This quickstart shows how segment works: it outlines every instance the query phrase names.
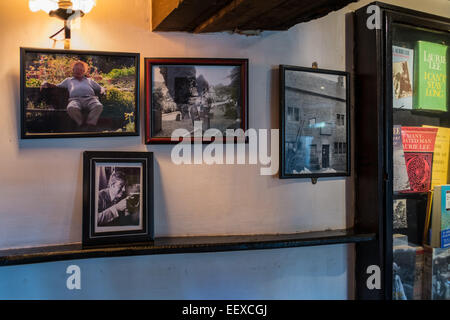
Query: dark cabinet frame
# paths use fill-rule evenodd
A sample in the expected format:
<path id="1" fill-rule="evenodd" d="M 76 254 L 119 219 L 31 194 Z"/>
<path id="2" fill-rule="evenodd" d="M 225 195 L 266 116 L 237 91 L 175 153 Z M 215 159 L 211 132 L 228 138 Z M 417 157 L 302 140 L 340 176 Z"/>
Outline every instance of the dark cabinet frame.
<path id="1" fill-rule="evenodd" d="M 392 273 L 393 253 L 392 249 L 393 217 L 392 199 L 393 195 L 393 186 L 392 177 L 393 171 L 392 138 L 393 113 L 392 104 L 392 29 L 395 22 L 419 28 L 424 28 L 448 33 L 450 29 L 450 19 L 381 3 L 374 2 L 346 16 L 346 25 L 347 69 L 353 76 L 353 83 L 355 119 L 355 170 L 356 174 L 355 187 L 355 229 L 359 232 L 372 232 L 377 234 L 377 241 L 356 244 L 355 282 L 356 286 L 355 299 L 392 299 Z M 366 283 L 372 273 L 367 268 L 372 265 L 379 266 L 381 271 L 381 288 L 369 289 Z M 367 20 L 375 12 L 366 9 L 372 5 L 379 7 L 380 21 L 380 28 L 368 29 Z"/>

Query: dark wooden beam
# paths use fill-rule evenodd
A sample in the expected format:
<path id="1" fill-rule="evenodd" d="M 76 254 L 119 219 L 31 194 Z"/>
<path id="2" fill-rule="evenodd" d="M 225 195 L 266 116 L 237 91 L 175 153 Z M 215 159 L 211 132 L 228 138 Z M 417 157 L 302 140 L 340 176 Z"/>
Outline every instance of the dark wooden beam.
<path id="1" fill-rule="evenodd" d="M 152 0 L 152 31 L 179 31 L 192 32 L 201 23 L 206 20 L 233 0 Z"/>
<path id="2" fill-rule="evenodd" d="M 275 21 L 272 24 L 272 30 L 286 30 L 293 26 L 303 22 L 305 22 L 320 18 L 332 12 L 340 9 L 351 3 L 359 1 L 360 0 L 319 0 L 313 1 L 291 0 L 286 2 L 282 5 L 276 8 L 258 22 L 264 25 L 270 22 L 268 21 Z M 276 19 L 276 17 L 283 15 L 283 19 Z"/>
<path id="3" fill-rule="evenodd" d="M 231 31 L 236 32 L 254 30 L 262 31 L 267 30 L 286 30 L 297 24 L 321 17 L 333 11 L 340 9 L 350 3 L 359 0 L 209 0 L 153 0 L 153 31 L 181 31 L 199 33 Z"/>
<path id="4" fill-rule="evenodd" d="M 267 12 L 287 0 L 274 0 L 270 1 L 250 0 L 234 0 L 217 13 L 198 26 L 194 31 L 194 33 L 210 32 L 218 32 L 226 30 L 232 31 L 237 30 L 244 30 L 243 26 L 256 17 L 263 15 Z"/>

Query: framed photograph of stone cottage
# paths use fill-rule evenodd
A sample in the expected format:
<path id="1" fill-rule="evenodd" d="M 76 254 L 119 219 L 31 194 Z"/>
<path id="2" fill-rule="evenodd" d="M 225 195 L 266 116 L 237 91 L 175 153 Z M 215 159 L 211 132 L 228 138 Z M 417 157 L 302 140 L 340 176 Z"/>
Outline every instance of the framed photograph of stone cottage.
<path id="1" fill-rule="evenodd" d="M 227 141 L 231 139 L 238 142 L 239 132 L 246 131 L 248 126 L 248 59 L 177 58 L 145 58 L 146 124 L 146 143 L 177 143 L 182 140 L 186 142 L 200 141 L 207 143 L 212 139 L 203 139 L 204 134 L 208 131 L 207 135 L 212 133 L 213 139 L 217 141 Z"/>
<path id="2" fill-rule="evenodd" d="M 310 178 L 348 176 L 350 172 L 350 139 L 349 74 L 345 72 L 292 66 L 280 65 L 280 178 L 284 179 L 291 178 Z"/>
<path id="3" fill-rule="evenodd" d="M 91 137 L 112 136 L 139 136 L 139 73 L 140 55 L 136 53 L 62 50 L 21 48 L 21 139 L 43 138 Z"/>

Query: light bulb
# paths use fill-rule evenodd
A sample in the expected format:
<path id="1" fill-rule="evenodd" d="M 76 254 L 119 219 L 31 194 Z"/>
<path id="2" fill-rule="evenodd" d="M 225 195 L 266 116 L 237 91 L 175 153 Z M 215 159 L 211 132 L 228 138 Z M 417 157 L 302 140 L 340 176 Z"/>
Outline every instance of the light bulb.
<path id="1" fill-rule="evenodd" d="M 44 11 L 47 13 L 59 9 L 58 0 L 29 0 L 29 7 L 32 12 L 36 12 L 40 10 Z M 86 14 L 90 12 L 96 4 L 96 0 L 72 0 L 72 10 L 77 11 L 79 10 Z"/>

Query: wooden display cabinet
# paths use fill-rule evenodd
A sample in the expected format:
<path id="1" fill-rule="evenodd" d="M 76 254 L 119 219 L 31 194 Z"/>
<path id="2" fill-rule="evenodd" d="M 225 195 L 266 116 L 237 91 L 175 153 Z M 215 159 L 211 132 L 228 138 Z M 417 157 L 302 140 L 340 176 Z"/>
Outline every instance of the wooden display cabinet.
<path id="1" fill-rule="evenodd" d="M 449 85 L 447 81 L 447 112 L 428 112 L 408 109 L 408 104 L 404 104 L 402 108 L 393 108 L 393 46 L 414 50 L 418 40 L 450 46 L 450 19 L 385 4 L 377 1 L 346 16 L 347 56 L 347 69 L 353 76 L 353 83 L 355 119 L 355 163 L 356 179 L 355 184 L 356 200 L 355 229 L 359 232 L 372 232 L 377 234 L 377 241 L 356 244 L 356 299 L 392 299 L 393 275 L 393 201 L 397 199 L 406 199 L 408 214 L 408 228 L 403 232 L 409 234 L 409 242 L 422 246 L 423 225 L 425 217 L 427 198 L 427 192 L 403 193 L 393 191 L 393 125 L 418 127 L 424 125 L 449 127 L 450 114 L 448 108 Z M 381 271 L 381 288 L 368 289 L 367 280 L 370 275 L 369 266 L 379 266 Z M 446 75 L 449 76 L 448 49 L 447 51 Z"/>

